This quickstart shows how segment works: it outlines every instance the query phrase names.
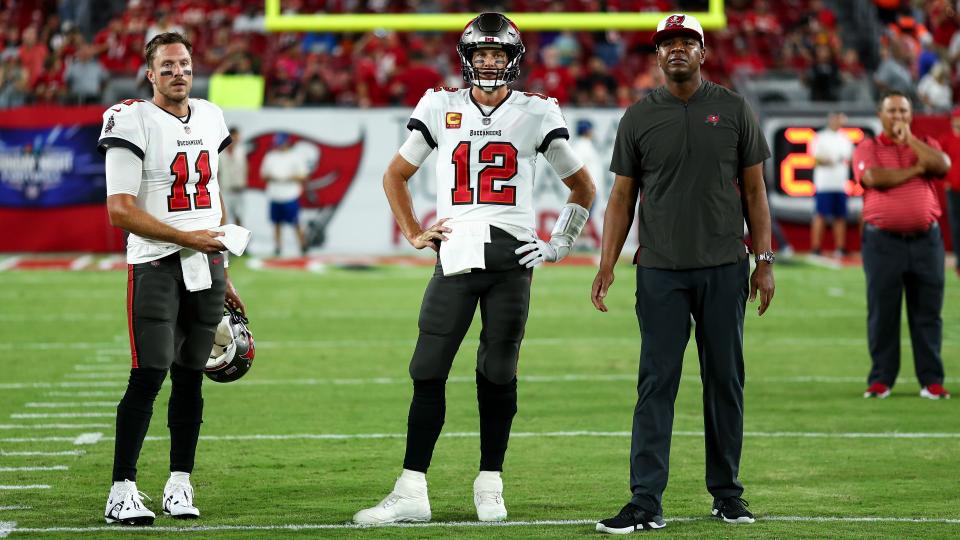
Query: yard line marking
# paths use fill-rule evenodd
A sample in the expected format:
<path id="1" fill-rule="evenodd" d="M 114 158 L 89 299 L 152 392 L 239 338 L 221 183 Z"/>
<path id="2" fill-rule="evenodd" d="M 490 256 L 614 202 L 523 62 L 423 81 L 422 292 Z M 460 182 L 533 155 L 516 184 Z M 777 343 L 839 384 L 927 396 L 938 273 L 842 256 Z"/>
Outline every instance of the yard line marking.
<path id="1" fill-rule="evenodd" d="M 0 467 L 0 472 L 17 472 L 40 471 L 64 471 L 69 470 L 69 466 L 58 465 L 53 466 L 34 466 L 12 467 Z"/>
<path id="2" fill-rule="evenodd" d="M 115 413 L 16 413 L 9 415 L 15 419 L 29 419 L 52 418 L 83 418 L 106 417 L 114 417 Z"/>
<path id="3" fill-rule="evenodd" d="M 112 424 L 91 423 L 93 424 L 0 424 L 0 430 L 25 429 L 53 429 L 102 428 L 112 427 Z"/>
<path id="4" fill-rule="evenodd" d="M 10 506 L 0 506 L 0 511 L 19 510 L 28 510 L 33 508 L 30 506 L 16 505 L 12 505 Z"/>
<path id="5" fill-rule="evenodd" d="M 0 450 L 0 457 L 13 456 L 52 456 L 75 455 L 84 455 L 86 452 L 82 450 L 50 451 L 51 452 L 37 451 L 32 451 L 10 452 Z"/>
<path id="6" fill-rule="evenodd" d="M 84 433 L 79 435 L 72 440 L 74 445 L 90 445 L 95 444 L 103 438 L 103 434 L 99 432 L 92 432 L 88 433 Z"/>
<path id="7" fill-rule="evenodd" d="M 471 527 L 476 528 L 499 528 L 565 526 L 593 526 L 597 520 L 579 519 L 581 520 L 540 520 L 489 522 L 467 521 L 416 523 L 399 523 L 376 526 L 359 525 L 351 523 L 323 524 L 236 525 L 215 525 L 186 527 L 164 526 L 151 526 L 143 531 L 196 533 L 200 532 L 227 531 L 285 531 L 375 529 L 396 528 L 406 529 Z M 960 518 L 910 518 L 875 516 L 858 517 L 854 516 L 821 517 L 815 516 L 767 516 L 759 515 L 757 521 L 812 523 L 834 522 L 845 523 L 908 523 L 931 524 L 960 524 Z M 19 533 L 97 532 L 104 531 L 126 533 L 132 530 L 124 527 L 99 525 L 87 527 L 32 527 L 15 529 Z M 664 519 L 669 523 L 711 521 L 717 518 L 702 516 L 668 517 Z"/>
<path id="8" fill-rule="evenodd" d="M 23 490 L 46 489 L 51 489 L 51 485 L 39 484 L 35 484 L 31 485 L 0 485 L 0 490 Z"/>
<path id="9" fill-rule="evenodd" d="M 64 378 L 77 379 L 99 379 L 122 378 L 128 377 L 129 371 L 127 370 L 119 371 L 121 370 L 112 370 L 110 371 L 74 373 L 67 373 Z"/>
<path id="10" fill-rule="evenodd" d="M 112 369 L 108 366 L 104 366 L 102 361 L 101 363 L 87 364 L 78 364 L 74 366 L 74 371 L 91 371 L 104 370 L 104 372 L 118 371 L 122 371 L 129 374 L 130 368 L 131 367 L 123 365 L 119 365 Z"/>
<path id="11" fill-rule="evenodd" d="M 24 437 L 0 438 L 0 442 L 9 443 L 24 443 L 47 442 L 73 442 L 77 437 L 52 437 Z"/>
<path id="12" fill-rule="evenodd" d="M 92 402 L 27 402 L 24 406 L 28 408 L 63 408 L 86 407 L 116 407 L 117 403 L 114 402 L 98 401 Z"/>
<path id="13" fill-rule="evenodd" d="M 50 392 L 46 392 L 45 395 L 55 397 L 121 397 L 123 393 L 118 391 L 114 392 L 102 391 L 74 391 L 70 392 L 60 391 L 52 391 Z"/>
<path id="14" fill-rule="evenodd" d="M 17 383 L 0 383 L 0 389 L 22 389 L 45 388 L 83 388 L 106 387 L 122 387 L 126 386 L 126 382 L 112 381 L 95 381 L 93 382 L 39 382 Z"/>
<path id="15" fill-rule="evenodd" d="M 4 538 L 16 530 L 17 522 L 11 521 L 0 522 L 0 538 Z"/>

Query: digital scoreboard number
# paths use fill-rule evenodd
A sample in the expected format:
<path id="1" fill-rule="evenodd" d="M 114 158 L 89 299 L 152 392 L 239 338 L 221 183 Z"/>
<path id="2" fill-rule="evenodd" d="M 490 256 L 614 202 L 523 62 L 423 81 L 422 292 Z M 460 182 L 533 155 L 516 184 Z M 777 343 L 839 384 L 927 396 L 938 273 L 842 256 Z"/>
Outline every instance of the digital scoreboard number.
<path id="1" fill-rule="evenodd" d="M 772 151 L 772 159 L 768 161 L 764 172 L 770 188 L 769 193 L 770 204 L 778 218 L 801 222 L 809 221 L 813 213 L 815 189 L 813 179 L 815 160 L 813 153 L 815 134 L 826 126 L 826 114 L 816 117 L 784 118 L 768 118 L 763 124 L 763 130 Z M 882 129 L 876 116 L 850 116 L 846 125 L 841 131 L 855 146 L 865 139 L 871 137 Z M 850 212 L 857 215 L 862 207 L 862 188 L 854 180 L 851 168 L 846 185 L 846 193 L 850 196 Z"/>

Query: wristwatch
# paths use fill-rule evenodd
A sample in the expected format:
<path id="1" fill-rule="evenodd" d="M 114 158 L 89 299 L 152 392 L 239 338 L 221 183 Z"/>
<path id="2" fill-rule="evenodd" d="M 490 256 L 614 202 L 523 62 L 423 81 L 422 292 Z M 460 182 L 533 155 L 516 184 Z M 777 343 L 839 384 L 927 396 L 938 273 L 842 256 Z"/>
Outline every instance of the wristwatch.
<path id="1" fill-rule="evenodd" d="M 774 252 L 770 251 L 766 251 L 755 254 L 755 263 L 765 262 L 769 264 L 773 264 L 776 258 Z"/>

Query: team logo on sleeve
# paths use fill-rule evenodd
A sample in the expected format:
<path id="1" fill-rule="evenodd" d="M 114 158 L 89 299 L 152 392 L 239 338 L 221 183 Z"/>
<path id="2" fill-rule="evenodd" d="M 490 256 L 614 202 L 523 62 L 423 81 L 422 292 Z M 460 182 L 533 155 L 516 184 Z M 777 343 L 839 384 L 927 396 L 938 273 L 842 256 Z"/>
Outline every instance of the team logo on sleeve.
<path id="1" fill-rule="evenodd" d="M 112 130 L 115 125 L 114 115 L 111 115 L 108 119 L 108 120 L 104 128 L 104 133 L 112 133 Z"/>
<path id="2" fill-rule="evenodd" d="M 706 116 L 705 123 L 709 124 L 713 126 L 717 126 L 719 124 L 720 120 L 720 116 L 717 114 L 710 114 Z"/>
<path id="3" fill-rule="evenodd" d="M 457 112 L 448 112 L 445 117 L 446 127 L 448 129 L 459 129 L 461 126 L 462 118 L 462 114 Z"/>

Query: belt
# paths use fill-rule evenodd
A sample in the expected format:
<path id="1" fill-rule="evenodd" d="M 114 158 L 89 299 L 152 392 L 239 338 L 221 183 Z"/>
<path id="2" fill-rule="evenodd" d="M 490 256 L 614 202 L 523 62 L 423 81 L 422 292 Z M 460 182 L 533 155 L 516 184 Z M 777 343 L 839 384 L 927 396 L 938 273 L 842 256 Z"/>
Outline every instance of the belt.
<path id="1" fill-rule="evenodd" d="M 904 240 L 913 240 L 926 237 L 931 233 L 939 229 L 939 224 L 935 221 L 926 229 L 915 231 L 907 232 L 891 231 L 879 228 L 874 225 L 869 223 L 865 223 L 865 229 L 872 232 L 876 232 L 892 238 Z"/>

